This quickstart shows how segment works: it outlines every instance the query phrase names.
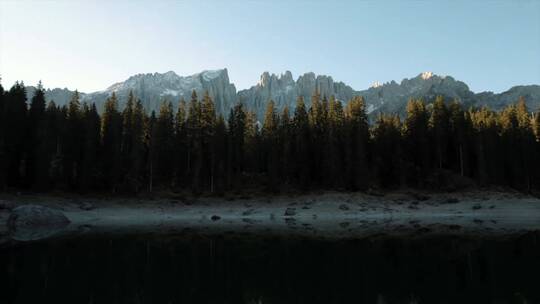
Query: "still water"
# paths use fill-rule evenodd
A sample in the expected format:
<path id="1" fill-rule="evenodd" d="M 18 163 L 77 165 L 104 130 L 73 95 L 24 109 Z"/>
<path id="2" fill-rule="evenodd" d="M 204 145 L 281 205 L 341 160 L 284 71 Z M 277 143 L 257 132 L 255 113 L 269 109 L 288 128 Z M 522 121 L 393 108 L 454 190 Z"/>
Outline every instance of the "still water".
<path id="1" fill-rule="evenodd" d="M 1 303 L 540 303 L 540 233 L 530 233 L 525 235 L 502 239 L 470 239 L 452 236 L 408 239 L 390 238 L 352 239 L 348 240 L 290 239 L 279 237 L 235 237 L 186 235 L 174 237 L 154 235 L 138 236 L 97 236 L 74 239 L 59 239 L 17 244 L 0 250 Z"/>

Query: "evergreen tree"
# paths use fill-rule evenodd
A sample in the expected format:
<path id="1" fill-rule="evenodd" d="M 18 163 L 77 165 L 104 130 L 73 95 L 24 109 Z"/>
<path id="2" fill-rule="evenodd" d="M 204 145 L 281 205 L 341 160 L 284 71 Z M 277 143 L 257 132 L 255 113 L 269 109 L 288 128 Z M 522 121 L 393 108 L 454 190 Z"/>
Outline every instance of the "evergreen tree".
<path id="1" fill-rule="evenodd" d="M 122 116 L 118 109 L 118 101 L 114 92 L 106 101 L 104 107 L 104 112 L 102 117 L 101 126 L 102 149 L 103 153 L 102 162 L 102 170 L 106 189 L 116 192 L 117 188 L 121 181 L 122 173 L 121 159 L 122 135 Z"/>
<path id="2" fill-rule="evenodd" d="M 80 185 L 82 191 L 87 191 L 95 189 L 99 186 L 99 181 L 100 173 L 98 167 L 101 136 L 101 121 L 98 113 L 95 104 L 89 105 L 85 103 L 83 105 L 82 115 L 83 137 L 84 135 L 83 150 L 81 164 L 81 174 Z"/>
<path id="3" fill-rule="evenodd" d="M 346 124 L 349 142 L 347 146 L 347 163 L 349 164 L 348 183 L 351 188 L 355 190 L 365 190 L 368 185 L 369 174 L 368 169 L 368 157 L 369 131 L 367 117 L 365 110 L 365 104 L 363 98 L 356 96 L 347 104 L 346 111 Z"/>
<path id="4" fill-rule="evenodd" d="M 246 112 L 245 131 L 245 137 L 244 141 L 245 145 L 245 165 L 246 171 L 256 172 L 260 172 L 260 155 L 259 151 L 260 143 L 260 132 L 256 114 L 251 111 Z"/>
<path id="5" fill-rule="evenodd" d="M 188 135 L 187 124 L 186 122 L 188 109 L 185 101 L 182 97 L 179 103 L 177 112 L 175 118 L 175 137 L 176 135 L 175 144 L 175 153 L 176 157 L 175 166 L 176 170 L 175 174 L 176 180 L 176 184 L 185 186 L 188 182 L 187 170 L 188 166 Z"/>
<path id="6" fill-rule="evenodd" d="M 533 130 L 537 142 L 540 142 L 540 111 L 539 111 L 534 114 L 533 123 Z"/>
<path id="7" fill-rule="evenodd" d="M 78 189 L 81 170 L 82 152 L 83 154 L 84 142 L 82 116 L 79 93 L 75 91 L 67 107 L 67 115 L 64 144 L 64 163 L 63 167 L 64 171 L 64 176 L 66 184 L 73 189 Z"/>
<path id="8" fill-rule="evenodd" d="M 8 186 L 18 187 L 22 186 L 22 176 L 21 172 L 25 172 L 24 156 L 25 144 L 27 108 L 27 103 L 26 90 L 23 82 L 16 82 L 15 84 L 4 97 L 4 118 L 0 123 L 3 123 L 4 135 L 4 146 L 6 174 L 6 181 Z"/>
<path id="9" fill-rule="evenodd" d="M 326 133 L 327 129 L 328 102 L 325 96 L 321 102 L 320 94 L 317 90 L 312 97 L 312 105 L 309 111 L 309 116 L 311 135 L 311 147 L 314 147 L 311 154 L 311 169 L 313 182 L 320 184 L 322 181 L 324 172 L 323 171 L 324 160 L 326 156 L 324 147 L 326 147 L 327 143 Z"/>
<path id="10" fill-rule="evenodd" d="M 499 126 L 497 122 L 497 117 L 494 112 L 484 107 L 477 111 L 470 111 L 471 119 L 473 125 L 475 146 L 474 151 L 474 156 L 475 162 L 471 165 L 474 170 L 473 176 L 483 185 L 491 183 L 496 183 L 500 184 L 504 178 L 504 171 L 503 167 L 504 159 L 504 155 L 500 150 L 500 145 Z"/>
<path id="11" fill-rule="evenodd" d="M 54 188 L 65 180 L 63 176 L 64 171 L 63 167 L 64 161 L 64 150 L 65 137 L 64 132 L 67 119 L 67 108 L 61 108 L 55 105 L 54 101 L 50 101 L 46 109 L 46 114 L 47 122 L 46 129 L 47 131 L 45 143 L 47 143 L 47 147 L 49 163 L 48 168 L 48 181 L 43 182 L 51 188 Z"/>
<path id="12" fill-rule="evenodd" d="M 124 186 L 131 191 L 138 192 L 142 185 L 142 170 L 144 162 L 145 145 L 144 144 L 144 123 L 146 115 L 141 101 L 135 98 L 134 94 L 130 91 L 126 105 L 122 113 L 122 131 L 123 129 L 121 151 L 123 164 L 122 173 Z"/>
<path id="13" fill-rule="evenodd" d="M 175 139 L 174 134 L 174 116 L 171 102 L 165 101 L 161 104 L 155 127 L 154 137 L 153 141 L 154 145 L 155 158 L 154 175 L 157 181 L 166 186 L 170 186 L 173 178 L 174 170 L 173 163 L 174 165 L 174 143 Z"/>
<path id="14" fill-rule="evenodd" d="M 188 117 L 186 122 L 188 138 L 188 167 L 187 169 L 189 178 L 191 181 L 191 190 L 195 192 L 200 192 L 200 184 L 202 165 L 202 143 L 201 139 L 202 133 L 201 119 L 202 119 L 201 107 L 195 91 L 193 91 L 189 107 Z"/>
<path id="15" fill-rule="evenodd" d="M 215 130 L 216 118 L 215 106 L 207 90 L 203 97 L 201 105 L 201 137 L 202 147 L 201 151 L 202 167 L 202 181 L 203 185 L 208 185 L 210 189 L 210 192 L 213 192 L 215 175 L 216 157 L 214 154 L 213 139 Z"/>
<path id="16" fill-rule="evenodd" d="M 238 103 L 231 110 L 228 121 L 228 138 L 229 136 L 228 154 L 229 158 L 228 163 L 228 185 L 235 188 L 240 186 L 240 180 L 244 167 L 244 155 L 246 131 L 246 114 L 242 103 Z"/>
<path id="17" fill-rule="evenodd" d="M 289 112 L 289 108 L 285 105 L 279 118 L 279 140 L 281 144 L 280 167 L 280 179 L 283 184 L 289 184 L 294 175 L 294 165 L 293 167 L 294 153 L 293 124 Z"/>
<path id="18" fill-rule="evenodd" d="M 331 186 L 336 187 L 340 187 L 344 186 L 345 181 L 343 177 L 343 172 L 345 172 L 345 152 L 344 148 L 345 140 L 345 119 L 343 107 L 341 102 L 337 100 L 332 96 L 329 103 L 328 120 L 328 142 L 326 146 L 327 151 L 325 159 L 324 171 L 327 178 L 326 183 Z"/>
<path id="19" fill-rule="evenodd" d="M 380 186 L 387 188 L 399 186 L 400 182 L 401 156 L 401 123 L 398 115 L 389 116 L 380 114 L 375 124 L 373 131 L 373 154 L 375 170 L 375 173 Z"/>
<path id="20" fill-rule="evenodd" d="M 294 153 L 295 157 L 294 162 L 296 169 L 297 175 L 296 179 L 300 186 L 305 189 L 309 186 L 310 178 L 310 134 L 309 119 L 303 97 L 299 96 L 297 100 L 293 121 L 293 135 L 295 142 L 295 149 Z"/>
<path id="21" fill-rule="evenodd" d="M 212 147 L 213 149 L 212 154 L 214 167 L 213 172 L 211 184 L 211 192 L 214 193 L 222 194 L 225 189 L 225 181 L 226 163 L 228 158 L 227 154 L 228 148 L 228 139 L 226 126 L 224 118 L 220 115 L 216 120 L 215 124 Z"/>
<path id="22" fill-rule="evenodd" d="M 407 115 L 404 122 L 403 127 L 404 144 L 406 159 L 408 162 L 409 166 L 406 170 L 407 178 L 413 185 L 420 185 L 428 173 L 430 154 L 430 149 L 428 139 L 428 125 L 429 117 L 424 102 L 421 100 L 410 100 L 407 105 L 406 109 Z"/>
<path id="23" fill-rule="evenodd" d="M 449 109 L 450 148 L 451 152 L 449 156 L 451 165 L 455 172 L 459 172 L 461 176 L 469 175 L 466 170 L 469 166 L 469 139 L 471 131 L 470 132 L 471 126 L 470 117 L 468 113 L 464 112 L 459 102 L 455 101 L 450 104 Z"/>
<path id="24" fill-rule="evenodd" d="M 262 128 L 262 136 L 264 156 L 263 157 L 265 166 L 264 170 L 268 176 L 268 188 L 272 191 L 276 191 L 278 186 L 279 170 L 279 155 L 280 155 L 278 130 L 279 122 L 279 118 L 276 112 L 274 101 L 270 100 L 267 104 L 266 111 L 264 117 L 264 122 Z"/>
<path id="25" fill-rule="evenodd" d="M 148 118 L 143 106 L 142 102 L 138 99 L 135 105 L 131 122 L 131 126 L 132 130 L 131 135 L 132 140 L 131 145 L 130 163 L 131 163 L 130 169 L 127 174 L 127 178 L 130 189 L 134 190 L 135 192 L 139 192 L 142 187 L 144 177 L 143 170 L 145 166 L 145 154 L 147 150 L 147 146 L 145 142 L 145 125 Z"/>
<path id="26" fill-rule="evenodd" d="M 433 107 L 429 123 L 431 133 L 431 137 L 435 147 L 436 152 L 435 155 L 435 161 L 437 169 L 442 169 L 446 164 L 446 157 L 448 141 L 449 131 L 449 113 L 442 96 L 437 96 L 435 102 L 433 103 Z"/>
<path id="27" fill-rule="evenodd" d="M 45 97 L 45 91 L 40 81 L 39 82 L 32 98 L 28 114 L 27 145 L 26 150 L 27 150 L 26 171 L 27 184 L 38 190 L 44 190 L 45 188 L 48 177 L 48 168 L 49 162 L 48 158 L 47 143 L 45 142 L 47 130 L 46 129 L 46 120 L 45 108 L 46 104 Z"/>

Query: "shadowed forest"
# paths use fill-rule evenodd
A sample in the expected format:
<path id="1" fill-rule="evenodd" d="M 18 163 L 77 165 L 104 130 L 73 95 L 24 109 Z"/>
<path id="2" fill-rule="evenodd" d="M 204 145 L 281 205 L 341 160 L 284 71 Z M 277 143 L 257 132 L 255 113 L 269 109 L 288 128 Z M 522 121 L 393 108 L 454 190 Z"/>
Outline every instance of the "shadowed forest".
<path id="1" fill-rule="evenodd" d="M 458 101 L 450 101 L 440 97 L 428 104 L 421 100 L 410 100 L 404 117 L 391 113 L 380 115 L 370 122 L 362 97 L 355 97 L 344 104 L 332 97 L 321 96 L 315 92 L 310 107 L 299 97 L 294 109 L 285 108 L 278 113 L 273 101 L 269 100 L 263 122 L 241 104 L 236 104 L 227 117 L 216 114 L 213 102 L 209 95 L 197 96 L 194 92 L 190 101 L 180 100 L 176 111 L 170 101 L 164 101 L 158 113 L 146 113 L 140 100 L 131 93 L 122 110 L 114 93 L 106 102 L 103 111 L 98 111 L 95 105 L 80 102 L 78 93 L 74 94 L 68 105 L 58 106 L 52 101 L 47 104 L 41 83 L 31 100 L 27 100 L 24 83 L 17 83 L 6 92 L 0 85 L 0 189 L 12 190 L 92 192 L 137 193 L 163 190 L 221 194 L 225 192 L 255 189 L 273 192 L 296 190 L 328 190 L 367 191 L 409 187 L 421 189 L 451 190 L 466 187 L 497 186 L 511 187 L 521 191 L 540 190 L 540 113 L 530 112 L 523 99 L 497 113 L 486 108 L 464 109 Z"/>

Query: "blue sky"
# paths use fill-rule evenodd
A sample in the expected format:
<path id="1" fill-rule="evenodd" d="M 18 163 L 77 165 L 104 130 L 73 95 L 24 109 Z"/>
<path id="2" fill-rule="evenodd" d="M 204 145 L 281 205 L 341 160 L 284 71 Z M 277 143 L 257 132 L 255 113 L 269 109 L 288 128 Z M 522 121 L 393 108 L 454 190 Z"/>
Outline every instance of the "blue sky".
<path id="1" fill-rule="evenodd" d="M 41 79 L 47 87 L 66 87 L 86 92 L 103 89 L 136 73 L 176 71 L 179 75 L 189 75 L 205 69 L 228 68 L 231 81 L 240 89 L 254 85 L 263 71 L 278 73 L 290 70 L 295 78 L 301 73 L 312 71 L 318 74 L 326 74 L 357 89 L 364 89 L 376 81 L 402 80 L 426 71 L 452 76 L 467 83 L 474 92 L 488 90 L 500 92 L 519 84 L 540 84 L 540 0 L 520 1 L 259 1 L 99 1 L 0 0 L 0 73 L 4 87 L 9 87 L 17 80 L 24 80 L 26 84 L 34 84 Z"/>

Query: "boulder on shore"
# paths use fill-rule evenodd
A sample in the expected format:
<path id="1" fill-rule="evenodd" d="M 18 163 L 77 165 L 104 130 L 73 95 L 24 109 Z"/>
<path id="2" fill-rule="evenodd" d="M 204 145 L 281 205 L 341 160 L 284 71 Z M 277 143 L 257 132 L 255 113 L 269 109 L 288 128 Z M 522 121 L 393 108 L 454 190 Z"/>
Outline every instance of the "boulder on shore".
<path id="1" fill-rule="evenodd" d="M 24 205 L 13 209 L 7 221 L 8 230 L 11 237 L 16 240 L 24 241 L 28 241 L 46 238 L 58 232 L 68 225 L 70 221 L 61 211 L 38 205 Z"/>

